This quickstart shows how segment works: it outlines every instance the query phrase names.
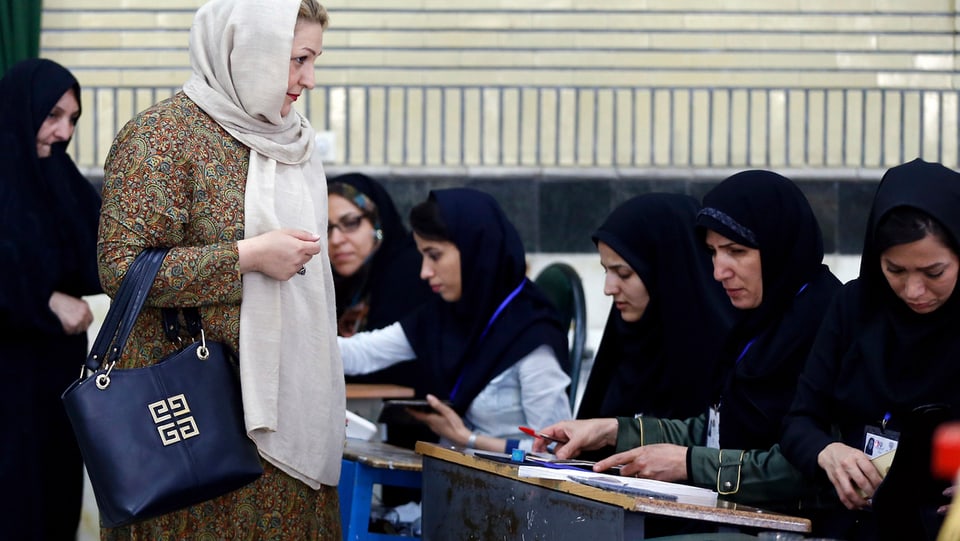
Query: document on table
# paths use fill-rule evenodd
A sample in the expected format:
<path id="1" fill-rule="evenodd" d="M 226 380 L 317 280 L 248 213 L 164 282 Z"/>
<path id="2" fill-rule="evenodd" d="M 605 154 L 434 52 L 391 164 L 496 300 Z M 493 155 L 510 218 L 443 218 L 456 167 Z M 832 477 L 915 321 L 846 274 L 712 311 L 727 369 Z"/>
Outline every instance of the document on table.
<path id="1" fill-rule="evenodd" d="M 636 494 L 641 495 L 645 492 L 655 499 L 675 500 L 679 503 L 699 505 L 712 507 L 716 505 L 718 495 L 715 491 L 683 484 L 598 473 L 584 470 L 558 469 L 536 466 L 521 465 L 518 469 L 518 476 L 522 478 L 531 478 L 552 479 L 578 482 L 592 486 L 608 485 L 610 490 L 622 493 L 631 493 L 621 487 L 627 487 L 633 490 Z M 586 482 L 587 479 L 595 482 Z"/>

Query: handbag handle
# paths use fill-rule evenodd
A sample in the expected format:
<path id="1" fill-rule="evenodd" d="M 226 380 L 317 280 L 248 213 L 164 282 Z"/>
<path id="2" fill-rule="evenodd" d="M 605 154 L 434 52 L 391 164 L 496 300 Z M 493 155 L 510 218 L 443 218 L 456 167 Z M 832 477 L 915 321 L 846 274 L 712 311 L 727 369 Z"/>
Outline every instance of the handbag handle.
<path id="1" fill-rule="evenodd" d="M 106 316 L 85 363 L 84 367 L 91 371 L 96 371 L 107 361 L 108 349 L 111 361 L 116 361 L 122 351 L 123 347 L 148 293 L 168 249 L 164 248 L 149 248 L 140 253 L 127 271 Z"/>
<path id="2" fill-rule="evenodd" d="M 94 371 L 99 369 L 105 358 L 107 350 L 114 338 L 118 327 L 138 281 L 138 270 L 145 264 L 146 258 L 138 257 L 130 266 L 115 295 L 111 302 L 107 313 L 84 364 L 86 370 Z M 81 372 L 81 379 L 85 376 Z"/>
<path id="3" fill-rule="evenodd" d="M 151 248 L 146 250 L 146 260 L 143 268 L 138 270 L 141 279 L 138 283 L 138 287 L 134 291 L 129 305 L 124 312 L 117 335 L 110 352 L 109 359 L 112 363 L 118 360 L 140 312 L 168 250 L 167 248 Z"/>

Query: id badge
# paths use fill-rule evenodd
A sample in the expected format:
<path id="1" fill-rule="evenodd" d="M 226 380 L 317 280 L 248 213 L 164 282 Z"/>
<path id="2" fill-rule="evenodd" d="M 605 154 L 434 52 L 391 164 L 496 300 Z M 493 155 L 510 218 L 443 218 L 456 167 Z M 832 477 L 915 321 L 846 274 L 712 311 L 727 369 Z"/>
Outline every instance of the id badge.
<path id="1" fill-rule="evenodd" d="M 718 406 L 714 406 L 709 409 L 707 428 L 706 447 L 718 449 L 720 448 L 719 439 L 720 417 L 719 408 Z"/>
<path id="2" fill-rule="evenodd" d="M 865 454 L 871 458 L 879 457 L 896 449 L 899 438 L 899 432 L 887 429 L 885 430 L 876 426 L 866 425 L 864 431 L 863 450 Z"/>

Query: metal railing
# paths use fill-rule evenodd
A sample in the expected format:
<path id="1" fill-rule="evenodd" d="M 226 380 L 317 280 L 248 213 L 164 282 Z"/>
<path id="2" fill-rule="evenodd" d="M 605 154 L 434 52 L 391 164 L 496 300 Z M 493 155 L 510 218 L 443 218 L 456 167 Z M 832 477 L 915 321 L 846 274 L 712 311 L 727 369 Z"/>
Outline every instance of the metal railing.
<path id="1" fill-rule="evenodd" d="M 297 104 L 317 129 L 327 162 L 344 166 L 483 167 L 742 168 L 885 168 L 917 156 L 956 167 L 960 156 L 960 91 L 929 89 L 821 88 L 802 89 L 729 87 L 700 88 L 664 87 L 596 87 L 359 85 L 318 87 Z M 121 87 L 86 87 L 83 92 L 84 113 L 70 150 L 80 167 L 101 168 L 114 136 L 135 113 L 176 92 L 178 88 Z"/>

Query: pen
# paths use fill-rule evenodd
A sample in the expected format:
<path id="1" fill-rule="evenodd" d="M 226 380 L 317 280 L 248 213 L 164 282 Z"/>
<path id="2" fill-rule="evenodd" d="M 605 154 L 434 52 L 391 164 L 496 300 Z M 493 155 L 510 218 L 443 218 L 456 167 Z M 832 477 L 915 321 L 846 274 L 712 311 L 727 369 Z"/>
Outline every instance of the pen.
<path id="1" fill-rule="evenodd" d="M 533 429 L 529 427 L 522 426 L 517 427 L 524 433 L 530 436 L 543 439 L 551 442 L 560 443 L 566 443 L 568 440 L 562 440 L 554 438 L 545 434 L 541 432 L 537 432 Z"/>

